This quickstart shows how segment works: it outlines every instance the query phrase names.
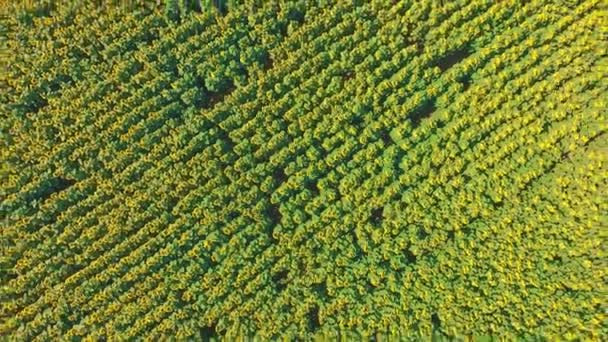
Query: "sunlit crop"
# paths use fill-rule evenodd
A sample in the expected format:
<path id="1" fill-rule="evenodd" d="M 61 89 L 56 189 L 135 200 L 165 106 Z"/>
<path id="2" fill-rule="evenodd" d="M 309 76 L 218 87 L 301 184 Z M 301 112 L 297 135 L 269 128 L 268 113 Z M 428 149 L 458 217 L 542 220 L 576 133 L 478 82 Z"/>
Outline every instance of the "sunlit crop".
<path id="1" fill-rule="evenodd" d="M 0 233 L 0 337 L 13 341 L 82 340 L 179 340 L 257 336 L 262 340 L 286 338 L 358 341 L 362 338 L 424 340 L 467 336 L 557 340 L 603 340 L 607 339 L 608 116 L 608 11 L 604 1 L 403 1 L 268 1 L 264 0 L 112 2 L 67 1 L 3 2 L 0 23 L 2 51 Z"/>

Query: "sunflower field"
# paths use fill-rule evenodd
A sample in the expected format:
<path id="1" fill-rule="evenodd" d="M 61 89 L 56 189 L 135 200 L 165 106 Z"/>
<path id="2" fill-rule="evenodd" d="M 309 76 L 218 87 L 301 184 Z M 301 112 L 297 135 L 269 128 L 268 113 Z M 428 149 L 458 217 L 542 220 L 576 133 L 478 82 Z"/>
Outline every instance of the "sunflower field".
<path id="1" fill-rule="evenodd" d="M 0 1 L 0 74 L 0 341 L 297 340 L 359 341 L 426 340 L 607 340 L 608 332 L 608 2 L 600 0 L 506 1 L 472 0 L 312 0 Z"/>

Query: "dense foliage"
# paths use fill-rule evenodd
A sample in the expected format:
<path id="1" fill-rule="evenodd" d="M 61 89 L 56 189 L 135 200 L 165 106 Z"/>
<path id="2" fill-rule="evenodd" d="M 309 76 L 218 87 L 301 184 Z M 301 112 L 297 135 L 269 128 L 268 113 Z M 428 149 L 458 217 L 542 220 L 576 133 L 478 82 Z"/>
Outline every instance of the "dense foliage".
<path id="1" fill-rule="evenodd" d="M 608 216 L 607 53 L 607 7 L 601 0 L 545 1 L 197 1 L 132 2 L 132 4 L 60 1 L 27 4 L 5 3 L 0 26 L 4 45 L 1 101 L 2 179 L 0 190 L 0 334 L 13 340 L 102 339 L 221 337 L 255 334 L 262 338 L 326 336 L 348 331 L 347 339 L 380 334 L 409 339 L 425 336 L 495 335 L 504 337 L 599 340 L 607 337 L 608 269 L 606 258 Z"/>

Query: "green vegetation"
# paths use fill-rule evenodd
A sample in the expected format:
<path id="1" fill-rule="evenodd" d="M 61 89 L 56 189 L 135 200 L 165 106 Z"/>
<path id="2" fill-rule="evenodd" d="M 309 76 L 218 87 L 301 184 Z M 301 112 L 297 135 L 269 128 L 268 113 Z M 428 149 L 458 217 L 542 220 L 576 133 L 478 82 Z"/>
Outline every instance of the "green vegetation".
<path id="1" fill-rule="evenodd" d="M 356 340 L 371 336 L 410 340 L 478 336 L 482 339 L 605 340 L 607 335 L 608 267 L 606 256 L 608 239 L 607 5 L 602 1 L 261 1 L 219 1 L 107 2 L 66 0 L 18 4 L 4 2 L 0 30 L 3 44 L 1 90 L 0 283 L 0 335 L 10 340 L 141 340 L 233 338 L 242 335 L 277 338 Z"/>

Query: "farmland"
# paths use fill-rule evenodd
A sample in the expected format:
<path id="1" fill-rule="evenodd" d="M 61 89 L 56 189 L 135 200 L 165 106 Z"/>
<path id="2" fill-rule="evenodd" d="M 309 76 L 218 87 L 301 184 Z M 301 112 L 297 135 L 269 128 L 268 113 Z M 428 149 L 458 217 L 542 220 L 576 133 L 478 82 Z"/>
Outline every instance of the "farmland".
<path id="1" fill-rule="evenodd" d="M 240 337 L 356 340 L 368 337 L 409 340 L 471 336 L 555 340 L 601 340 L 607 337 L 608 267 L 606 251 L 608 234 L 607 7 L 604 1 L 311 1 L 244 1 L 82 2 L 66 1 L 1 3 L 2 52 L 0 229 L 0 336 L 16 341 L 89 340 L 233 339 Z"/>

